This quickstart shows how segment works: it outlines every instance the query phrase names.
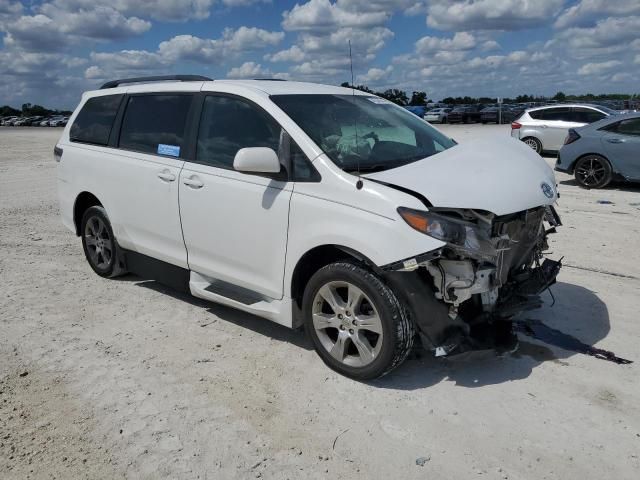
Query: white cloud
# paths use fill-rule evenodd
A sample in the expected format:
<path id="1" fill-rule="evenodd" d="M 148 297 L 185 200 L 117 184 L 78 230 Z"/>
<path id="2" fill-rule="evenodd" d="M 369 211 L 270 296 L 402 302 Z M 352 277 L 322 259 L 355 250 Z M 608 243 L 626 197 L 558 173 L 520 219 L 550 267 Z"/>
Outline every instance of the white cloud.
<path id="1" fill-rule="evenodd" d="M 558 28 L 565 28 L 571 26 L 587 26 L 594 23 L 598 19 L 606 15 L 613 16 L 622 16 L 640 14 L 640 2 L 637 0 L 581 0 L 576 4 L 571 6 L 563 11 L 561 15 L 556 20 L 554 26 Z"/>
<path id="2" fill-rule="evenodd" d="M 284 32 L 272 32 L 253 27 L 249 28 L 242 26 L 236 30 L 230 29 L 224 29 L 221 39 L 205 39 L 189 35 L 181 35 L 160 43 L 158 51 L 163 58 L 169 61 L 188 60 L 203 63 L 221 60 L 239 53 L 262 49 L 268 46 L 274 46 L 280 43 L 284 37 Z"/>
<path id="3" fill-rule="evenodd" d="M 393 67 L 390 65 L 383 69 L 374 67 L 369 69 L 366 74 L 357 76 L 357 83 L 369 85 L 373 85 L 374 86 L 385 80 L 389 79 L 389 78 L 393 71 Z"/>
<path id="4" fill-rule="evenodd" d="M 556 37 L 550 42 L 550 46 L 558 45 L 562 48 L 568 47 L 574 50 L 585 50 L 587 54 L 592 55 L 597 54 L 599 49 L 608 49 L 610 50 L 599 52 L 605 55 L 616 51 L 626 50 L 629 43 L 638 40 L 638 32 L 640 32 L 640 16 L 629 16 L 627 17 L 609 17 L 598 21 L 595 26 L 586 28 L 578 27 L 565 29 L 558 33 Z"/>
<path id="5" fill-rule="evenodd" d="M 537 0 L 533 1 L 511 0 L 433 0 L 429 5 L 427 21 L 428 26 L 439 29 L 462 30 L 516 30 L 525 29 L 547 24 L 563 6 L 565 0 Z"/>
<path id="6" fill-rule="evenodd" d="M 272 73 L 267 69 L 263 68 L 260 64 L 253 62 L 245 62 L 239 67 L 235 67 L 230 70 L 227 74 L 227 78 L 253 78 L 263 76 L 268 76 Z"/>
<path id="7" fill-rule="evenodd" d="M 622 65 L 622 62 L 617 60 L 613 60 L 609 61 L 596 63 L 588 63 L 584 65 L 576 72 L 580 75 L 595 75 L 603 73 Z"/>
<path id="8" fill-rule="evenodd" d="M 279 51 L 274 54 L 269 54 L 265 55 L 265 59 L 274 62 L 299 62 L 304 59 L 305 55 L 301 48 L 296 45 L 294 45 L 287 49 Z"/>
<path id="9" fill-rule="evenodd" d="M 428 36 L 423 37 L 415 43 L 416 51 L 419 54 L 427 54 L 441 51 L 468 50 L 474 48 L 476 45 L 476 41 L 473 35 L 467 32 L 458 32 L 451 38 L 444 38 Z"/>
<path id="10" fill-rule="evenodd" d="M 342 7 L 340 3 L 333 4 L 328 0 L 310 0 L 306 3 L 301 5 L 297 4 L 289 11 L 284 11 L 282 24 L 283 28 L 288 31 L 316 31 L 329 30 L 344 27 L 354 27 L 363 28 L 378 25 L 384 22 L 389 18 L 389 14 L 383 11 L 353 11 Z"/>

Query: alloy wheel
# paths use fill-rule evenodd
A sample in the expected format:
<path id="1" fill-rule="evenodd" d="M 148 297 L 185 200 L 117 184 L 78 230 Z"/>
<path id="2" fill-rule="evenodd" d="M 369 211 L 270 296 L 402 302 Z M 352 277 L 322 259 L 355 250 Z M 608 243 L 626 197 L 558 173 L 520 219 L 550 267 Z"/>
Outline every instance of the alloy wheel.
<path id="1" fill-rule="evenodd" d="M 346 281 L 331 281 L 322 286 L 318 291 L 313 301 L 312 312 L 312 321 L 315 332 L 322 345 L 333 358 L 346 365 L 353 367 L 363 367 L 373 362 L 380 352 L 383 340 L 383 328 L 381 319 L 375 307 L 369 298 L 361 289 Z"/>
<path id="2" fill-rule="evenodd" d="M 114 252 L 113 246 L 113 242 L 110 236 L 109 231 L 102 219 L 97 216 L 92 216 L 86 223 L 84 234 L 87 249 L 91 262 L 98 268 L 103 270 L 108 268 L 112 260 Z"/>
<path id="3" fill-rule="evenodd" d="M 584 185 L 588 187 L 594 187 L 600 185 L 604 180 L 607 175 L 607 168 L 598 157 L 589 157 L 585 159 L 577 166 L 575 174 L 579 181 Z"/>
<path id="4" fill-rule="evenodd" d="M 531 137 L 528 138 L 523 141 L 527 145 L 531 148 L 538 153 L 540 153 L 540 146 L 539 142 L 535 139 Z"/>

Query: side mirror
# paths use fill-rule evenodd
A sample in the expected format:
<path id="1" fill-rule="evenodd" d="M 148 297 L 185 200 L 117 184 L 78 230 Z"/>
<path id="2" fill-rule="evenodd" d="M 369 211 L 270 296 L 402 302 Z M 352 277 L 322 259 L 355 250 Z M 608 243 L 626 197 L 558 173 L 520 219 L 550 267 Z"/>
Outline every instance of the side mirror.
<path id="1" fill-rule="evenodd" d="M 277 154 L 273 149 L 265 147 L 251 147 L 239 149 L 235 156 L 233 164 L 235 170 L 243 172 L 254 173 L 280 173 L 281 167 Z"/>

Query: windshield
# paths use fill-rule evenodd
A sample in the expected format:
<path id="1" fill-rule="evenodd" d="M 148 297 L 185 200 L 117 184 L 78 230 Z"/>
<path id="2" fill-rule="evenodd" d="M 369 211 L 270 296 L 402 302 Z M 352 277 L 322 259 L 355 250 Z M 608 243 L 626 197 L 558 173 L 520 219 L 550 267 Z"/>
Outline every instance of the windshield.
<path id="1" fill-rule="evenodd" d="M 358 95 L 349 95 L 303 94 L 301 95 L 277 95 L 269 97 L 302 128 L 336 165 L 346 171 L 353 172 L 357 171 L 368 172 L 388 170 L 420 160 L 454 146 L 455 142 L 439 132 L 427 123 L 408 111 L 378 97 Z"/>

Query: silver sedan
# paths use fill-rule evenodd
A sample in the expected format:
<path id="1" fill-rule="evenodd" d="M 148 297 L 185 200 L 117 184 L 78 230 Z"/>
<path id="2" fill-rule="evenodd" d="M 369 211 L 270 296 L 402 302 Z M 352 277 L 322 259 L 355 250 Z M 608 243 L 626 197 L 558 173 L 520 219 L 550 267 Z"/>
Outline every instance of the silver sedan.
<path id="1" fill-rule="evenodd" d="M 555 167 L 556 170 L 575 175 L 576 181 L 584 188 L 602 188 L 609 184 L 614 178 L 629 181 L 640 181 L 640 112 L 612 116 L 581 128 L 570 129 L 566 137 L 564 146 L 560 149 Z"/>

